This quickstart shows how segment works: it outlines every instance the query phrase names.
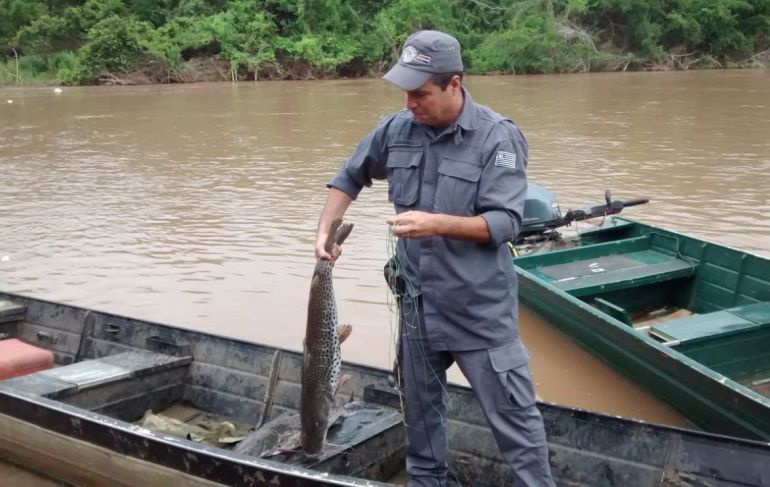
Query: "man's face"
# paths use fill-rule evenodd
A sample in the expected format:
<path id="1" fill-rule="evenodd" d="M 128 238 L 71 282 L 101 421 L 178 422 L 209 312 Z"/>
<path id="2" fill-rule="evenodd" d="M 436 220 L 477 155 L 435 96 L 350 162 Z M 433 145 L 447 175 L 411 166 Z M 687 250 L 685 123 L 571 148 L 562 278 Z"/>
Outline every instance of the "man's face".
<path id="1" fill-rule="evenodd" d="M 405 92 L 406 98 L 406 108 L 410 110 L 418 123 L 429 126 L 438 127 L 448 126 L 456 119 L 462 106 L 462 97 L 460 78 L 455 76 L 449 84 L 446 90 L 442 89 L 431 80 L 416 90 Z"/>

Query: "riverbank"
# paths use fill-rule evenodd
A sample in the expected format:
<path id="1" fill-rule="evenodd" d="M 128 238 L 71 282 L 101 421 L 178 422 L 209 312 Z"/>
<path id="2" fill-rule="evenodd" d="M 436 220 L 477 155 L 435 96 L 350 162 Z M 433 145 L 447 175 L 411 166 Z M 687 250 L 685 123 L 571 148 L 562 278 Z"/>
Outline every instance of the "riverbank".
<path id="1" fill-rule="evenodd" d="M 226 60 L 211 58 L 199 58 L 183 63 L 179 68 L 171 69 L 163 66 L 151 65 L 142 66 L 130 72 L 116 73 L 105 72 L 89 84 L 100 85 L 139 85 L 185 83 L 251 81 L 269 81 L 379 78 L 386 72 L 370 70 L 366 73 L 350 76 L 324 72 L 306 64 L 295 65 L 280 69 L 265 70 L 244 76 L 234 76 Z M 660 72 L 719 69 L 770 69 L 770 50 L 766 50 L 744 60 L 721 62 L 707 56 L 671 54 L 665 62 L 658 62 L 630 69 L 628 65 L 621 63 L 602 71 L 635 71 Z M 61 74 L 62 66 L 56 59 L 27 62 L 24 58 L 17 67 L 16 61 L 0 62 L 0 86 L 52 86 L 73 84 Z M 498 72 L 472 74 L 490 76 L 513 73 Z M 588 69 L 581 69 L 562 73 L 595 72 Z M 40 64 L 53 67 L 39 71 Z"/>
<path id="2" fill-rule="evenodd" d="M 255 0 L 147 2 L 126 2 L 122 0 L 95 0 L 55 2 L 40 0 L 10 0 L 12 13 L 0 20 L 0 84 L 135 84 L 219 81 L 357 78 L 376 75 L 393 64 L 408 33 L 420 29 L 437 29 L 452 33 L 461 41 L 466 71 L 471 74 L 520 74 L 644 70 L 685 70 L 701 68 L 767 67 L 770 63 L 770 5 L 766 2 L 745 3 L 728 0 L 671 1 L 656 4 L 641 0 L 605 0 L 590 2 L 579 0 L 502 0 L 498 2 L 443 0 L 392 0 L 384 3 L 367 0 Z"/>

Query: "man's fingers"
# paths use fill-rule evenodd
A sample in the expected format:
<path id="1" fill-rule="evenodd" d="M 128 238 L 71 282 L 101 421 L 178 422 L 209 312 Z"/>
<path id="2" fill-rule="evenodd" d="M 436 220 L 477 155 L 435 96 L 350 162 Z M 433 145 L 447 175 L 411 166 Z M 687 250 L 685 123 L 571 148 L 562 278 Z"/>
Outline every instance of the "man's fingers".
<path id="1" fill-rule="evenodd" d="M 406 237 L 412 227 L 410 224 L 406 224 L 403 220 L 396 220 L 395 217 L 391 219 L 388 219 L 388 223 L 392 225 L 391 230 L 393 234 L 397 237 Z"/>
<path id="2" fill-rule="evenodd" d="M 408 211 L 397 215 L 392 215 L 386 218 L 386 222 L 391 225 L 397 226 L 401 226 L 408 223 L 412 222 L 414 213 L 416 213 L 412 211 Z"/>
<path id="3" fill-rule="evenodd" d="M 411 231 L 408 227 L 404 226 L 397 226 L 393 228 L 393 234 L 397 237 L 403 238 L 408 237 L 410 236 L 411 232 Z"/>
<path id="4" fill-rule="evenodd" d="M 338 245 L 335 244 L 331 251 L 332 252 L 327 252 L 324 247 L 316 247 L 316 258 L 320 260 L 327 260 L 336 261 L 342 252 L 342 248 Z"/>
<path id="5" fill-rule="evenodd" d="M 332 255 L 323 250 L 316 250 L 316 258 L 320 260 L 332 260 Z"/>

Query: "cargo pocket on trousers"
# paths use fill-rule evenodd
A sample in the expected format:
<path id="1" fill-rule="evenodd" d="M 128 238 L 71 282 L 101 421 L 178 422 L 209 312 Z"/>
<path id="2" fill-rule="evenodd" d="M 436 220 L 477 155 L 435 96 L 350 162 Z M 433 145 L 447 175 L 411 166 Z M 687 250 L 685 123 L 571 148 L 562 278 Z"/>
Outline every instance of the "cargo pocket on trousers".
<path id="1" fill-rule="evenodd" d="M 499 401 L 498 408 L 502 410 L 523 409 L 530 407 L 535 404 L 535 393 L 531 375 L 528 364 L 529 355 L 523 344 L 517 341 L 489 350 L 489 356 L 492 367 L 497 376 L 503 397 Z"/>

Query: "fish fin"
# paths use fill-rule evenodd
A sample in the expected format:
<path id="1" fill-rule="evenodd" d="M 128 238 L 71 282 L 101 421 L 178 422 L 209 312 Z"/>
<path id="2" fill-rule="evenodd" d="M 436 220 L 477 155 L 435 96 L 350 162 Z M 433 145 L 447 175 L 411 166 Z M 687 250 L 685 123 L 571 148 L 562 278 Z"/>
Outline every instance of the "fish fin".
<path id="1" fill-rule="evenodd" d="M 302 451 L 302 447 L 299 444 L 294 447 L 290 448 L 282 448 L 279 453 L 294 453 Z"/>
<path id="2" fill-rule="evenodd" d="M 335 397 L 336 395 L 351 378 L 351 375 L 347 374 L 343 374 L 340 378 L 337 384 L 337 386 L 334 392 Z"/>
<path id="3" fill-rule="evenodd" d="M 341 324 L 337 326 L 337 331 L 340 343 L 342 343 L 349 337 L 352 332 L 353 328 L 351 324 Z"/>
<path id="4" fill-rule="evenodd" d="M 272 449 L 260 454 L 260 458 L 267 458 L 286 453 L 294 453 L 302 450 L 299 431 L 295 431 L 290 435 L 282 440 Z"/>

